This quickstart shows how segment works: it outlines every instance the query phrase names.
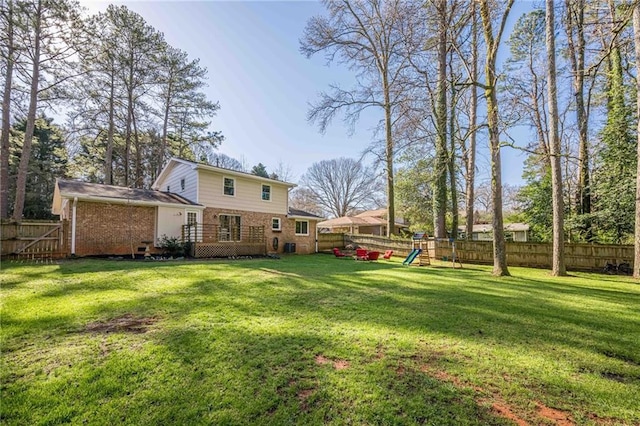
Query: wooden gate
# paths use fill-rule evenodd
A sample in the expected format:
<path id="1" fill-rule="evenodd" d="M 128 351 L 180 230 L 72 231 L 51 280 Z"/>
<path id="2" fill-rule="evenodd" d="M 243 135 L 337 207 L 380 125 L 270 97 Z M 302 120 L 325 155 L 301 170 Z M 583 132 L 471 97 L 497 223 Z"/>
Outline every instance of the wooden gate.
<path id="1" fill-rule="evenodd" d="M 2 245 L 1 250 L 2 257 L 17 258 L 58 258 L 66 256 L 68 251 L 66 247 L 64 235 L 65 226 L 63 222 L 12 222 L 1 224 L 1 240 Z"/>

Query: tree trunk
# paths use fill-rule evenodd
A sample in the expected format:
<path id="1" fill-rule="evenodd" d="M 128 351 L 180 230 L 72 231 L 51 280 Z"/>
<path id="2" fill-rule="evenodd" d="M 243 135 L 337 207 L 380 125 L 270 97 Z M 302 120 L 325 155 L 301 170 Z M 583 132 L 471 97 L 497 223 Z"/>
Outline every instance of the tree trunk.
<path id="1" fill-rule="evenodd" d="M 26 184 L 31 152 L 32 140 L 34 134 L 38 95 L 39 84 L 41 37 L 42 1 L 37 2 L 34 26 L 34 46 L 29 106 L 27 116 L 25 133 L 21 156 L 18 169 L 16 188 L 16 194 L 13 213 L 13 219 L 17 221 L 21 220 L 23 213 L 26 194 Z"/>
<path id="2" fill-rule="evenodd" d="M 133 88 L 134 68 L 134 59 L 132 51 L 129 56 L 129 79 L 127 85 L 127 112 L 125 141 L 124 170 L 124 185 L 128 187 L 129 186 L 130 170 L 130 156 L 131 146 L 132 126 L 134 102 Z"/>
<path id="3" fill-rule="evenodd" d="M 471 74 L 470 78 L 472 83 L 469 116 L 469 127 L 470 131 L 468 152 L 466 170 L 467 168 L 466 195 L 466 239 L 471 241 L 473 232 L 474 218 L 475 192 L 475 176 L 477 121 L 477 106 L 478 102 L 477 89 L 475 85 L 478 77 L 478 51 L 477 28 L 477 19 L 476 2 L 472 1 L 472 43 Z"/>
<path id="4" fill-rule="evenodd" d="M 569 56 L 573 78 L 573 83 L 579 139 L 578 168 L 579 174 L 576 191 L 576 210 L 579 215 L 587 215 L 591 213 L 591 197 L 589 163 L 588 115 L 585 105 L 584 82 L 585 72 L 584 68 L 585 64 L 584 8 L 585 8 L 584 0 L 566 0 L 565 5 L 567 16 L 567 26 L 566 30 L 568 43 Z M 586 218 L 583 229 L 585 241 L 591 242 L 593 238 L 591 220 Z M 574 30 L 577 38 L 574 42 Z"/>
<path id="5" fill-rule="evenodd" d="M 633 276 L 637 279 L 640 278 L 640 161 L 637 162 L 636 185 L 635 227 Z M 634 46 L 635 46 L 636 66 L 637 105 L 637 110 L 640 117 L 640 5 L 636 5 L 633 12 Z M 637 136 L 638 140 L 637 151 L 637 158 L 640 159 L 640 119 L 637 125 Z"/>
<path id="6" fill-rule="evenodd" d="M 564 209 L 562 185 L 561 154 L 558 126 L 559 118 L 557 99 L 555 41 L 555 33 L 554 0 L 546 0 L 546 34 L 548 95 L 549 121 L 550 130 L 549 139 L 551 161 L 552 187 L 553 233 L 552 276 L 566 276 L 564 249 Z"/>
<path id="7" fill-rule="evenodd" d="M 487 119 L 490 147 L 492 201 L 493 225 L 493 254 L 494 260 L 493 275 L 500 276 L 510 276 L 507 266 L 506 257 L 506 246 L 504 236 L 501 171 L 500 138 L 498 123 L 499 115 L 496 88 L 497 81 L 496 70 L 496 60 L 500 39 L 508 14 L 514 0 L 509 0 L 504 13 L 498 37 L 494 39 L 490 9 L 487 0 L 481 0 L 480 5 L 480 14 L 482 20 L 487 51 L 485 65 L 485 76 L 486 80 L 485 95 L 487 106 Z"/>
<path id="8" fill-rule="evenodd" d="M 142 188 L 143 186 L 142 158 L 142 149 L 140 143 L 136 120 L 135 119 L 135 114 L 132 109 L 132 119 L 134 139 L 135 146 L 136 150 L 135 160 L 135 181 L 134 186 L 137 188 Z"/>
<path id="9" fill-rule="evenodd" d="M 171 103 L 172 91 L 172 84 L 170 81 L 167 91 L 167 96 L 165 100 L 166 101 L 164 112 L 163 123 L 162 136 L 157 159 L 157 170 L 156 175 L 159 176 L 164 164 L 164 160 L 166 151 L 169 115 Z"/>
<path id="10" fill-rule="evenodd" d="M 385 120 L 386 142 L 386 154 L 385 156 L 387 172 L 387 201 L 388 205 L 387 212 L 387 238 L 395 234 L 395 215 L 394 182 L 393 157 L 394 153 L 394 149 L 392 131 L 392 123 L 390 99 L 388 78 L 385 72 L 383 78 L 385 105 Z"/>
<path id="11" fill-rule="evenodd" d="M 447 33 L 446 10 L 447 6 L 445 0 L 440 0 L 437 7 L 439 16 L 438 19 L 438 71 L 436 115 L 436 153 L 435 172 L 433 204 L 434 204 L 434 233 L 436 238 L 446 238 L 446 223 L 447 185 L 448 156 L 447 155 L 447 96 L 446 92 L 447 64 Z"/>
<path id="12" fill-rule="evenodd" d="M 106 150 L 105 155 L 105 184 L 112 185 L 113 183 L 113 172 L 112 168 L 113 162 L 113 150 L 114 128 L 115 126 L 114 122 L 115 98 L 115 69 L 113 60 L 112 58 L 110 73 L 111 73 L 110 78 L 109 113 L 109 118 Z"/>
<path id="13" fill-rule="evenodd" d="M 456 127 L 455 112 L 457 105 L 456 89 L 453 80 L 453 60 L 449 61 L 450 67 L 450 73 L 452 80 L 450 85 L 451 91 L 449 121 L 449 145 L 448 166 L 451 200 L 451 209 L 452 221 L 450 238 L 457 239 L 458 235 L 459 212 L 458 207 L 458 198 L 456 180 L 456 151 L 455 147 L 456 135 Z"/>
<path id="14" fill-rule="evenodd" d="M 9 214 L 8 204 L 9 202 L 9 166 L 10 144 L 10 117 L 12 78 L 14 63 L 14 55 L 15 47 L 13 41 L 14 32 L 13 19 L 13 2 L 8 0 L 7 5 L 7 26 L 6 30 L 7 44 L 7 56 L 5 82 L 3 94 L 2 113 L 1 147 L 0 154 L 0 218 L 4 219 L 8 218 Z"/>

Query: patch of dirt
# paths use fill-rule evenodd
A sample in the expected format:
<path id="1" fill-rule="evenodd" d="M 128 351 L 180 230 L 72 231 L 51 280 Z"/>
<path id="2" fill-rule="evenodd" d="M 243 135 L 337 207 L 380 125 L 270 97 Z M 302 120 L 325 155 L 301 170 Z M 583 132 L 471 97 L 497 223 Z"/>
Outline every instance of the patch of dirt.
<path id="1" fill-rule="evenodd" d="M 556 409 L 550 408 L 546 406 L 540 402 L 536 402 L 537 410 L 538 415 L 543 418 L 553 421 L 556 425 L 561 426 L 575 426 L 575 423 L 572 418 L 570 414 L 564 411 Z"/>
<path id="2" fill-rule="evenodd" d="M 319 365 L 332 364 L 335 369 L 338 370 L 343 370 L 349 368 L 350 364 L 348 361 L 344 360 L 332 360 L 323 356 L 324 355 L 317 355 L 315 358 L 315 362 Z"/>
<path id="3" fill-rule="evenodd" d="M 435 369 L 427 364 L 425 364 L 420 367 L 421 371 L 428 374 L 432 377 L 437 379 L 441 381 L 449 382 L 453 384 L 459 388 L 471 388 L 477 392 L 483 394 L 487 394 L 486 390 L 480 387 L 466 383 L 465 383 L 458 378 L 443 371 Z"/>
<path id="4" fill-rule="evenodd" d="M 315 360 L 316 364 L 320 365 L 324 365 L 330 363 L 331 361 L 327 358 L 321 355 L 317 355 L 315 358 Z"/>
<path id="5" fill-rule="evenodd" d="M 333 365 L 336 370 L 343 370 L 349 368 L 350 365 L 348 361 L 344 360 L 338 360 L 333 362 Z"/>
<path id="6" fill-rule="evenodd" d="M 503 402 L 494 402 L 491 406 L 491 410 L 500 417 L 508 419 L 515 423 L 519 426 L 528 426 L 529 423 L 515 414 L 513 412 L 510 407 Z"/>
<path id="7" fill-rule="evenodd" d="M 127 314 L 105 321 L 98 321 L 87 324 L 85 328 L 85 332 L 98 333 L 128 332 L 133 333 L 143 333 L 147 332 L 148 327 L 159 320 L 157 317 L 136 317 L 131 314 Z"/>
<path id="8" fill-rule="evenodd" d="M 315 390 L 313 389 L 303 389 L 297 393 L 297 397 L 300 402 L 301 406 L 301 410 L 304 412 L 308 412 L 309 410 L 309 406 L 307 401 L 309 397 L 313 394 Z"/>
<path id="9" fill-rule="evenodd" d="M 611 426 L 620 424 L 620 423 L 617 419 L 602 417 L 592 413 L 588 416 L 590 420 L 592 420 L 595 424 L 605 426 Z"/>

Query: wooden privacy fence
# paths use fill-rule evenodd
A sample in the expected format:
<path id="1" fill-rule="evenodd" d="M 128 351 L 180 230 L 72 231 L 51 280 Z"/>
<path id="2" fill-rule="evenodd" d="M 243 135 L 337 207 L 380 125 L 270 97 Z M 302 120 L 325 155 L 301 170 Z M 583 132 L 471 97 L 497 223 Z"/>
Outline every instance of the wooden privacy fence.
<path id="1" fill-rule="evenodd" d="M 602 270 L 607 263 L 618 264 L 625 262 L 633 266 L 634 247 L 629 245 L 572 244 L 566 243 L 565 248 L 565 256 L 566 268 L 574 270 Z M 394 250 L 394 254 L 400 256 L 406 256 L 413 247 L 413 241 L 409 239 L 390 239 L 385 237 L 369 235 L 347 234 L 343 236 L 344 242 L 343 246 L 337 245 L 339 234 L 318 234 L 319 247 L 329 246 L 343 248 L 347 245 L 351 244 L 379 251 Z M 551 268 L 552 262 L 552 245 L 548 243 L 508 242 L 506 248 L 508 265 L 544 268 Z M 456 240 L 456 256 L 462 263 L 493 264 L 493 245 L 491 241 L 476 241 Z M 436 259 L 444 259 L 451 260 L 452 252 L 452 243 L 447 240 L 436 241 L 432 239 L 426 243 L 430 257 Z M 331 235 L 330 241 L 325 235 Z M 332 245 L 327 242 L 331 241 Z"/>
<path id="2" fill-rule="evenodd" d="M 56 258 L 68 255 L 68 251 L 65 236 L 67 232 L 67 226 L 66 222 L 54 222 L 30 221 L 28 222 L 4 222 L 0 225 L 1 239 L 1 256 L 6 257 L 35 258 Z"/>
<path id="3" fill-rule="evenodd" d="M 602 270 L 607 263 L 618 264 L 625 262 L 633 265 L 634 247 L 629 245 L 572 244 L 565 243 L 565 264 L 568 269 L 577 270 Z M 551 243 L 509 242 L 506 245 L 507 261 L 508 265 L 544 268 L 552 268 L 552 247 Z M 492 242 L 466 241 L 456 241 L 456 253 L 462 262 L 493 264 Z M 451 252 L 451 243 L 438 241 L 439 255 L 445 255 L 446 251 Z"/>
<path id="4" fill-rule="evenodd" d="M 323 233 L 318 235 L 318 251 L 325 251 L 330 250 L 335 247 L 340 248 L 344 248 L 345 244 L 345 234 L 341 233 Z"/>

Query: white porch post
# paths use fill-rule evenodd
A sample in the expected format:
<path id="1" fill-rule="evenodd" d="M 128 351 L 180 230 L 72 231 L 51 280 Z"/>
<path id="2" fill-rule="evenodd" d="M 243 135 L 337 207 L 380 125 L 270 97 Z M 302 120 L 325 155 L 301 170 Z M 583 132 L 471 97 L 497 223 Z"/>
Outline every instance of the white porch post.
<path id="1" fill-rule="evenodd" d="M 71 243 L 71 255 L 75 257 L 76 245 L 76 222 L 77 204 L 78 198 L 74 196 L 74 199 L 72 207 L 72 216 Z"/>

